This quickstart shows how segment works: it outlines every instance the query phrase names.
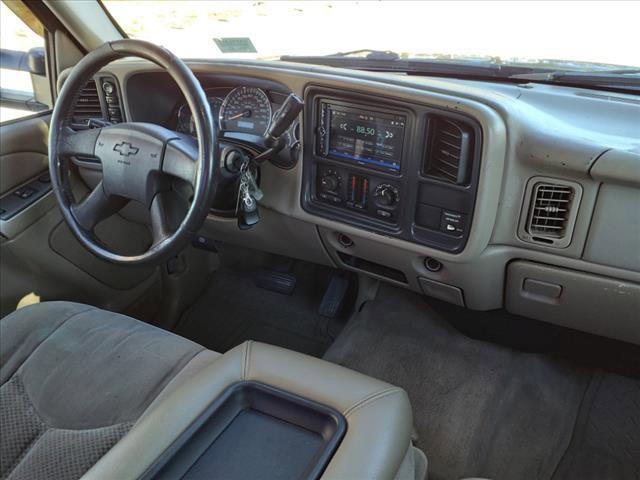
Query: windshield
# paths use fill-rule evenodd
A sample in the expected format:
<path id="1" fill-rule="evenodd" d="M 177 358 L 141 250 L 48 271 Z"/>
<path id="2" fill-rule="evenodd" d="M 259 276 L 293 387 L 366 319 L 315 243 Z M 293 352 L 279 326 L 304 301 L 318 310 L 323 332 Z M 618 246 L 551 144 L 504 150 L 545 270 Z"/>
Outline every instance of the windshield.
<path id="1" fill-rule="evenodd" d="M 640 67 L 640 50 L 637 39 L 640 2 L 412 2 L 380 1 L 373 2 L 319 1 L 281 2 L 159 1 L 103 0 L 104 5 L 130 38 L 144 39 L 165 46 L 183 58 L 230 58 L 277 59 L 284 55 L 325 55 L 365 49 L 392 51 L 400 58 L 423 58 L 453 61 L 488 60 L 494 63 L 529 65 L 578 70 Z"/>

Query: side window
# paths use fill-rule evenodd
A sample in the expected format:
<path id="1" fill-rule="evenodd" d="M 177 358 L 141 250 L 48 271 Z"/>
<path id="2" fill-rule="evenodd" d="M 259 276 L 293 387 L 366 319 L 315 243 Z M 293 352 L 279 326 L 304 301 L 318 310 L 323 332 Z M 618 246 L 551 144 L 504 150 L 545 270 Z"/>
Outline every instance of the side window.
<path id="1" fill-rule="evenodd" d="M 46 74 L 44 27 L 23 2 L 14 0 L 3 0 L 0 4 L 0 123 L 32 114 L 50 108 L 50 87 Z"/>

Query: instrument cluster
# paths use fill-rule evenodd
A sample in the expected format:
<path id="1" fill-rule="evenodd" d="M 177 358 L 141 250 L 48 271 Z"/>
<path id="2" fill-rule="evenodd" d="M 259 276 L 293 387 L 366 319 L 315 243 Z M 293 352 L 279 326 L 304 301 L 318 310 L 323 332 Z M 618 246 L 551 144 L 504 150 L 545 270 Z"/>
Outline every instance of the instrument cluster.
<path id="1" fill-rule="evenodd" d="M 247 86 L 241 86 L 234 88 L 221 87 L 205 89 L 213 117 L 218 121 L 219 130 L 247 133 L 262 136 L 266 133 L 281 102 L 285 97 L 276 92 L 269 92 L 257 87 Z M 176 131 L 190 135 L 195 136 L 195 128 L 191 112 L 187 103 L 182 103 L 177 107 Z M 299 141 L 299 124 L 297 120 L 285 134 L 288 148 L 297 148 Z"/>

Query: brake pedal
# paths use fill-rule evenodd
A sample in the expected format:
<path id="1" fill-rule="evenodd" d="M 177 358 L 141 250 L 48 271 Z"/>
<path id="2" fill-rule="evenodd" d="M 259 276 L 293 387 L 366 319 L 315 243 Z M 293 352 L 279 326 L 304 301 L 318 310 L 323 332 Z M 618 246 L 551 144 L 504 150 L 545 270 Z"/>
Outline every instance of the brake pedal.
<path id="1" fill-rule="evenodd" d="M 348 279 L 343 276 L 337 275 L 333 275 L 326 290 L 319 308 L 319 315 L 330 318 L 335 318 L 340 310 L 342 306 L 349 284 Z"/>

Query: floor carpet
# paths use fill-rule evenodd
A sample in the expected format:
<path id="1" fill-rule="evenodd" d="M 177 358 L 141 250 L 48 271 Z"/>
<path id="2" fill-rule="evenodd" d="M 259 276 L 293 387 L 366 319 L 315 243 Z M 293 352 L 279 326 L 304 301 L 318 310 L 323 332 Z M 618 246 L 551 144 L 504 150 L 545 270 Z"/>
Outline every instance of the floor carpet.
<path id="1" fill-rule="evenodd" d="M 429 480 L 447 480 L 476 476 L 497 480 L 640 479 L 640 381 L 622 376 L 595 371 L 546 354 L 528 353 L 462 335 L 428 306 L 424 298 L 407 291 L 386 286 L 381 288 L 376 300 L 367 303 L 349 322 L 336 341 L 325 354 L 325 359 L 406 388 L 412 403 L 418 445 L 429 459 Z"/>
<path id="2" fill-rule="evenodd" d="M 179 335 L 186 337 L 212 350 L 224 352 L 248 339 L 264 342 L 319 357 L 327 350 L 335 335 L 335 323 L 319 315 L 318 310 L 325 290 L 331 278 L 331 270 L 325 267 L 296 261 L 291 270 L 297 280 L 293 294 L 287 295 L 257 287 L 255 283 L 255 265 L 251 262 L 245 270 L 235 265 L 231 268 L 224 266 L 214 274 L 208 287 L 198 300 L 183 316 L 175 331 Z"/>

